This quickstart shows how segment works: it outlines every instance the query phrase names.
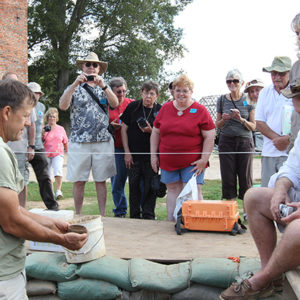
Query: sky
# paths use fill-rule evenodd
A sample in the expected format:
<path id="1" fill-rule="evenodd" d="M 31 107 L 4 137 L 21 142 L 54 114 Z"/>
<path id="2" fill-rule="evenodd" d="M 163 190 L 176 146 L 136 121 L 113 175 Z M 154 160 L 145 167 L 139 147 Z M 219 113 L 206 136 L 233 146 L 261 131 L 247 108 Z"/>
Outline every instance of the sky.
<path id="1" fill-rule="evenodd" d="M 290 24 L 295 15 L 300 12 L 300 0 L 206 0 L 194 0 L 175 20 L 175 26 L 184 28 L 184 36 L 182 42 L 187 49 L 183 59 L 175 61 L 167 68 L 176 72 L 182 68 L 193 81 L 195 85 L 193 97 L 197 99 L 203 96 L 223 94 L 228 92 L 225 80 L 227 72 L 234 68 L 238 68 L 242 73 L 245 82 L 259 77 L 267 85 L 271 84 L 270 74 L 262 72 L 262 68 L 270 66 L 275 56 L 289 56 L 294 63 L 297 59 L 296 54 L 297 50 L 295 34 L 292 30 Z"/>

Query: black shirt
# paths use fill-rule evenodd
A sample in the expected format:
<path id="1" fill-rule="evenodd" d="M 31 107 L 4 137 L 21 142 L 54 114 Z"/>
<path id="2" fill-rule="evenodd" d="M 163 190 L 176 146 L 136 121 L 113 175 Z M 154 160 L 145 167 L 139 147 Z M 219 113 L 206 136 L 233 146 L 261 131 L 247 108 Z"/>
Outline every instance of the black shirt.
<path id="1" fill-rule="evenodd" d="M 137 120 L 141 117 L 145 118 L 150 124 L 153 128 L 153 123 L 157 114 L 161 107 L 161 105 L 155 102 L 152 108 L 143 107 L 142 100 L 138 100 L 130 103 L 127 107 L 120 118 L 128 127 L 127 131 L 128 141 L 128 145 L 131 153 L 150 153 L 150 133 L 146 133 L 142 132 L 137 123 Z M 150 154 L 144 155 L 132 154 L 134 160 L 150 160 Z"/>

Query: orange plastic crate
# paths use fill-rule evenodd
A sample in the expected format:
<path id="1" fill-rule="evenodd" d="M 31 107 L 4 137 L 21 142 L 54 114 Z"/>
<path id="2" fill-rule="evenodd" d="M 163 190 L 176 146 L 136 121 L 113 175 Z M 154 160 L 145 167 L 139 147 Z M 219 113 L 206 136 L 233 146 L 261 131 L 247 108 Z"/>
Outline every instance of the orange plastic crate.
<path id="1" fill-rule="evenodd" d="M 212 231 L 217 231 L 228 232 L 232 231 L 234 224 L 238 221 L 239 215 L 237 201 L 206 200 L 200 200 L 198 201 L 185 201 L 182 205 L 182 219 L 184 224 L 184 228 L 191 230 Z"/>

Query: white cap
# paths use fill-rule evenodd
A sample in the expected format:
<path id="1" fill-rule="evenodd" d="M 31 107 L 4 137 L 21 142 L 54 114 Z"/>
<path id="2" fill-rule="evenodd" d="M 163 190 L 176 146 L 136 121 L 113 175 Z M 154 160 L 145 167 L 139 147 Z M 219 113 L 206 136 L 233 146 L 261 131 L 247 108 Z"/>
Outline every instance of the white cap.
<path id="1" fill-rule="evenodd" d="M 40 93 L 43 97 L 44 94 L 41 89 L 41 87 L 38 83 L 34 82 L 30 82 L 29 84 L 28 82 L 28 86 L 32 92 L 36 93 Z"/>

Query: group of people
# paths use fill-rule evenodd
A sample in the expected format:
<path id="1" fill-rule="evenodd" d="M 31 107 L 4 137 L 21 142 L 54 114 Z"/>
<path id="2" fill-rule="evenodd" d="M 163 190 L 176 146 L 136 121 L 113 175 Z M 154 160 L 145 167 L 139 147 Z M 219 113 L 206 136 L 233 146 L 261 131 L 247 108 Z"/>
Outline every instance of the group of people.
<path id="1" fill-rule="evenodd" d="M 71 129 L 69 141 L 62 127 L 56 124 L 58 117 L 58 109 L 50 108 L 44 115 L 45 107 L 39 100 L 43 94 L 38 83 L 23 84 L 15 78 L 4 78 L 0 83 L 0 156 L 3 166 L 0 171 L 0 298 L 26 299 L 24 269 L 25 254 L 24 239 L 57 243 L 74 250 L 79 249 L 87 242 L 88 234 L 68 233 L 69 224 L 61 220 L 38 216 L 27 211 L 20 204 L 26 205 L 19 197 L 24 193 L 24 181 L 28 175 L 27 164 L 31 163 L 37 176 L 43 200 L 49 209 L 58 209 L 49 177 L 47 153 L 56 175 L 62 177 L 58 170 L 62 164 L 64 150 L 68 150 L 67 180 L 74 182 L 73 190 L 76 213 L 80 215 L 83 204 L 85 183 L 88 181 L 91 169 L 95 181 L 100 214 L 105 216 L 106 196 L 106 180 L 111 177 L 116 216 L 123 217 L 127 214 L 127 202 L 124 187 L 127 175 L 129 179 L 129 201 L 131 218 L 155 219 L 156 196 L 151 186 L 152 180 L 160 169 L 162 182 L 166 184 L 168 191 L 166 202 L 168 218 L 172 222 L 177 197 L 184 186 L 195 173 L 199 196 L 201 200 L 205 171 L 214 146 L 215 125 L 206 108 L 192 99 L 194 84 L 186 75 L 179 75 L 171 84 L 172 99 L 161 105 L 156 102 L 159 95 L 159 87 L 154 81 L 146 81 L 141 88 L 141 100 L 134 101 L 126 97 L 127 84 L 122 77 L 113 78 L 108 87 L 101 75 L 106 71 L 108 65 L 92 52 L 84 59 L 77 60 L 77 67 L 83 71 L 64 92 L 59 101 L 59 109 L 64 110 L 70 108 Z M 227 300 L 236 299 L 245 300 L 270 295 L 275 291 L 282 290 L 284 272 L 300 264 L 298 253 L 299 249 L 300 173 L 300 137 L 296 138 L 299 129 L 300 99 L 300 59 L 292 66 L 289 57 L 275 57 L 270 67 L 263 68 L 263 72 L 271 73 L 272 85 L 266 88 L 258 78 L 248 82 L 243 93 L 241 89 L 244 83 L 242 75 L 237 69 L 227 72 L 226 83 L 230 92 L 218 98 L 216 127 L 220 129 L 219 142 L 220 163 L 222 182 L 222 199 L 234 200 L 238 197 L 244 200 L 244 210 L 261 259 L 261 270 L 255 274 L 249 273 L 240 280 L 234 283 L 220 295 L 220 299 Z M 252 165 L 255 136 L 263 136 L 262 159 L 262 188 L 252 188 Z M 300 13 L 293 19 L 292 26 L 300 46 Z M 282 216 L 279 207 L 283 203 L 295 210 L 289 216 Z M 10 142 L 22 141 L 22 151 L 14 150 L 18 155 L 6 144 Z M 276 243 L 276 225 L 283 234 L 280 243 Z M 288 120 L 293 107 L 295 112 L 290 126 Z M 61 186 L 61 180 L 56 179 L 57 192 Z M 47 122 L 48 127 L 43 126 L 43 119 Z M 240 184 L 237 193 L 237 178 Z M 60 145 L 54 145 L 59 139 Z M 18 170 L 24 171 L 24 177 Z"/>

